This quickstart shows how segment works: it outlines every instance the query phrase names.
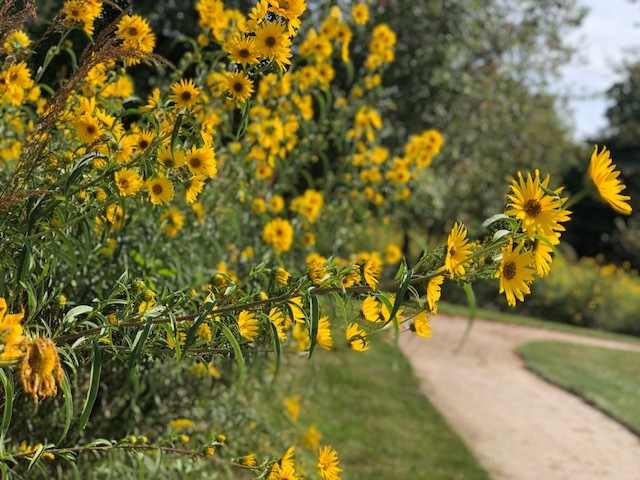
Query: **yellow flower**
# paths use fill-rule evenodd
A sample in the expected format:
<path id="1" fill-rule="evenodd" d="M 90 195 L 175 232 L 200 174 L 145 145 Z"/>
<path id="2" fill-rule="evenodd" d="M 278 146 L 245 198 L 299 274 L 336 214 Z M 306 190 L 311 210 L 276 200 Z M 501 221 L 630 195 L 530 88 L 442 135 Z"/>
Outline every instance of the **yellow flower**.
<path id="1" fill-rule="evenodd" d="M 256 459 L 255 454 L 251 453 L 249 454 L 244 456 L 241 460 L 242 465 L 244 465 L 248 467 L 252 467 L 256 465 Z"/>
<path id="2" fill-rule="evenodd" d="M 300 395 L 292 395 L 294 396 L 289 396 L 284 399 L 285 408 L 288 414 L 292 419 L 292 420 L 297 421 L 301 409 L 300 400 Z"/>
<path id="3" fill-rule="evenodd" d="M 366 24 L 369 18 L 369 10 L 366 4 L 362 3 L 355 5 L 352 10 L 352 14 L 354 21 L 357 25 L 362 25 Z"/>
<path id="4" fill-rule="evenodd" d="M 160 217 L 160 222 L 164 224 L 162 228 L 162 232 L 166 233 L 171 238 L 175 237 L 179 231 L 183 228 L 184 224 L 184 217 L 179 209 L 175 207 L 171 207 L 166 210 Z"/>
<path id="5" fill-rule="evenodd" d="M 22 359 L 20 374 L 24 392 L 32 397 L 36 404 L 41 398 L 54 397 L 57 393 L 57 383 L 62 382 L 63 374 L 59 356 L 54 343 L 50 338 L 38 338 L 28 341 L 28 345 Z"/>
<path id="6" fill-rule="evenodd" d="M 301 444 L 309 447 L 313 450 L 319 449 L 319 443 L 322 437 L 320 433 L 317 428 L 317 424 L 312 424 L 304 435 L 301 440 Z"/>
<path id="7" fill-rule="evenodd" d="M 26 458 L 33 458 L 33 454 L 43 445 L 39 443 L 32 446 L 26 443 L 26 441 L 22 441 L 19 447 L 19 453 L 26 454 Z M 50 453 L 45 450 L 41 453 L 40 458 L 51 460 L 55 458 L 53 454 Z"/>
<path id="8" fill-rule="evenodd" d="M 395 243 L 391 243 L 386 247 L 385 252 L 385 259 L 386 263 L 390 264 L 394 264 L 399 262 L 402 258 L 402 251 Z"/>
<path id="9" fill-rule="evenodd" d="M 590 176 L 594 183 L 601 197 L 617 212 L 626 215 L 630 215 L 632 211 L 631 207 L 628 203 L 631 197 L 620 194 L 626 187 L 619 179 L 620 173 L 612 162 L 609 151 L 605 146 L 599 154 L 597 144 L 591 157 L 591 161 L 589 170 Z"/>
<path id="10" fill-rule="evenodd" d="M 7 314 L 7 304 L 5 299 L 0 296 L 0 340 L 4 346 L 4 350 L 0 356 L 0 361 L 10 361 L 19 359 L 22 355 L 22 351 L 18 348 L 24 340 L 23 332 L 23 328 L 20 324 L 24 317 L 24 311 L 16 314 Z"/>
<path id="11" fill-rule="evenodd" d="M 287 285 L 288 281 L 291 276 L 291 274 L 283 268 L 282 267 L 278 267 L 274 275 L 275 280 L 278 284 L 283 285 Z"/>
<path id="12" fill-rule="evenodd" d="M 533 281 L 534 269 L 531 265 L 533 260 L 529 251 L 522 251 L 523 247 L 522 243 L 518 244 L 514 249 L 512 242 L 502 248 L 502 262 L 494 277 L 500 278 L 500 287 L 499 294 L 504 292 L 509 306 L 516 306 L 516 299 L 524 302 L 524 294 L 530 294 L 529 284 Z"/>
<path id="13" fill-rule="evenodd" d="M 194 175 L 203 175 L 209 178 L 213 178 L 217 172 L 217 165 L 213 148 L 207 147 L 198 148 L 194 145 L 186 155 L 186 163 L 190 171 Z"/>
<path id="14" fill-rule="evenodd" d="M 363 318 L 371 322 L 377 322 L 381 321 L 380 312 L 380 303 L 375 296 L 369 296 L 362 302 L 361 309 L 361 313 Z"/>
<path id="15" fill-rule="evenodd" d="M 372 257 L 367 260 L 362 268 L 362 275 L 367 283 L 371 289 L 375 291 L 378 285 L 378 277 L 381 272 L 381 261 L 375 257 Z"/>
<path id="16" fill-rule="evenodd" d="M 187 80 L 183 79 L 178 82 L 174 83 L 171 87 L 172 94 L 170 95 L 170 99 L 175 103 L 178 108 L 184 108 L 189 109 L 194 106 L 197 101 L 200 92 L 191 79 Z"/>
<path id="17" fill-rule="evenodd" d="M 75 127 L 78 138 L 85 144 L 91 144 L 100 138 L 102 134 L 102 129 L 97 119 L 89 114 L 84 114 L 74 120 L 73 125 Z"/>
<path id="18" fill-rule="evenodd" d="M 337 452 L 330 446 L 325 446 L 319 453 L 319 457 L 317 466 L 319 470 L 319 474 L 323 480 L 339 480 L 339 474 L 342 470 L 337 467 L 339 460 L 337 456 Z"/>
<path id="19" fill-rule="evenodd" d="M 134 171 L 128 168 L 124 168 L 114 173 L 115 181 L 121 196 L 134 195 L 142 188 L 143 182 L 140 176 Z"/>
<path id="20" fill-rule="evenodd" d="M 191 429 L 195 426 L 194 422 L 186 418 L 177 418 L 169 422 L 169 427 L 176 431 L 181 431 Z"/>
<path id="21" fill-rule="evenodd" d="M 286 34 L 283 26 L 276 22 L 264 22 L 255 32 L 255 42 L 258 52 L 266 59 L 271 60 L 275 60 L 282 70 L 286 69 L 285 65 L 291 64 L 291 54 L 289 48 L 291 44 L 291 40 Z"/>
<path id="22" fill-rule="evenodd" d="M 67 0 L 64 4 L 61 12 L 64 16 L 65 20 L 82 23 L 84 31 L 89 35 L 93 35 L 94 27 L 94 21 L 102 13 L 102 2 L 97 0 Z"/>
<path id="23" fill-rule="evenodd" d="M 287 322 L 285 317 L 283 313 L 274 306 L 269 312 L 268 316 L 270 321 L 273 323 L 276 328 L 278 336 L 281 341 L 284 341 L 288 338 L 284 330 Z"/>
<path id="24" fill-rule="evenodd" d="M 265 242 L 273 247 L 277 254 L 281 254 L 287 251 L 291 248 L 294 233 L 293 228 L 289 221 L 285 219 L 276 218 L 265 225 L 262 237 Z"/>
<path id="25" fill-rule="evenodd" d="M 253 83 L 249 77 L 241 71 L 229 75 L 227 81 L 227 87 L 228 95 L 235 100 L 241 103 L 247 102 L 254 90 Z"/>
<path id="26" fill-rule="evenodd" d="M 324 316 L 319 319 L 317 334 L 316 340 L 318 345 L 327 350 L 331 350 L 333 343 L 331 332 L 330 324 L 328 316 Z"/>
<path id="27" fill-rule="evenodd" d="M 245 67 L 250 64 L 254 64 L 259 62 L 257 48 L 252 37 L 237 36 L 225 46 L 225 49 L 229 55 L 230 60 Z"/>
<path id="28" fill-rule="evenodd" d="M 464 263 L 468 260 L 470 255 L 472 246 L 467 238 L 467 232 L 462 223 L 455 223 L 453 228 L 448 238 L 447 245 L 447 249 L 445 261 L 445 266 L 452 279 L 456 274 L 464 277 L 465 273 Z"/>
<path id="29" fill-rule="evenodd" d="M 123 48 L 130 50 L 135 50 L 142 53 L 151 53 L 155 46 L 155 36 L 146 19 L 138 15 L 124 15 L 117 26 L 116 37 L 123 41 Z"/>
<path id="30" fill-rule="evenodd" d="M 411 330 L 415 332 L 419 336 L 426 338 L 431 338 L 432 329 L 429 323 L 430 320 L 426 311 L 423 310 L 414 317 L 412 327 L 411 325 Z"/>
<path id="31" fill-rule="evenodd" d="M 428 280 L 426 292 L 428 305 L 430 310 L 433 314 L 437 314 L 437 303 L 441 296 L 441 286 L 444 280 L 444 275 L 438 275 Z M 442 268 L 438 270 L 439 272 L 445 270 Z"/>
<path id="32" fill-rule="evenodd" d="M 150 198 L 150 200 L 153 204 L 160 205 L 171 200 L 174 195 L 174 188 L 173 183 L 170 179 L 163 177 L 158 177 L 153 179 L 148 180 L 146 184 Z"/>
<path id="33" fill-rule="evenodd" d="M 22 30 L 16 30 L 11 33 L 7 36 L 3 46 L 7 51 L 7 53 L 14 53 L 22 49 L 29 47 L 31 41 L 27 34 Z"/>
<path id="34" fill-rule="evenodd" d="M 258 320 L 255 317 L 255 313 L 244 310 L 239 314 L 237 321 L 240 333 L 243 337 L 250 341 L 252 341 L 258 336 L 259 330 Z"/>
<path id="35" fill-rule="evenodd" d="M 186 192 L 186 198 L 187 202 L 191 204 L 195 203 L 199 195 L 202 191 L 204 187 L 205 181 L 205 177 L 202 175 L 194 175 L 190 180 L 187 187 Z"/>
<path id="36" fill-rule="evenodd" d="M 369 349 L 366 332 L 360 328 L 356 323 L 351 323 L 347 326 L 346 333 L 346 338 L 349 345 L 353 350 L 360 351 L 365 351 Z"/>
<path id="37" fill-rule="evenodd" d="M 556 230 L 565 230 L 558 222 L 569 220 L 567 212 L 561 212 L 563 201 L 546 194 L 543 189 L 548 182 L 548 178 L 541 183 L 538 170 L 533 177 L 528 172 L 526 180 L 519 171 L 518 173 L 519 181 L 513 181 L 511 186 L 512 194 L 507 197 L 511 201 L 505 214 L 522 221 L 522 228 L 532 240 L 538 234 L 547 237 L 553 235 Z"/>

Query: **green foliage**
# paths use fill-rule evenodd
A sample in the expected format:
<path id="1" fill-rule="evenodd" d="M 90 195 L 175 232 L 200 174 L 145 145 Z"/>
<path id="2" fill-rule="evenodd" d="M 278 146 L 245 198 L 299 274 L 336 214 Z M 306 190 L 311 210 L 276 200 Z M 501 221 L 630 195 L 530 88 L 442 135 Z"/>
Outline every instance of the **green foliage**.
<path id="1" fill-rule="evenodd" d="M 585 258 L 573 263 L 563 256 L 559 256 L 554 260 L 552 269 L 547 277 L 542 278 L 533 285 L 532 301 L 525 305 L 527 311 L 536 312 L 538 316 L 555 321 L 615 332 L 640 335 L 640 326 L 637 321 L 636 314 L 640 308 L 640 278 L 637 271 L 628 269 L 604 262 L 602 257 L 598 260 L 590 258 Z"/>

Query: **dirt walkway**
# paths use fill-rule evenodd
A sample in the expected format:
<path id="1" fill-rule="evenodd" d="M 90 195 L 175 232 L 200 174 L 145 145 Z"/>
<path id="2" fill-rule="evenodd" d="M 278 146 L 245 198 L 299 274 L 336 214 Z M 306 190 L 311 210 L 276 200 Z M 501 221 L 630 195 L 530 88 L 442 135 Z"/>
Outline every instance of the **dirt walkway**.
<path id="1" fill-rule="evenodd" d="M 530 340 L 549 339 L 611 346 L 620 344 L 548 330 L 477 320 L 463 350 L 457 355 L 453 353 L 466 327 L 467 319 L 439 316 L 433 320 L 433 338 L 426 340 L 410 334 L 401 335 L 401 348 L 409 359 L 426 395 L 463 439 L 495 480 L 640 480 L 640 439 L 616 422 L 578 398 L 546 382 L 527 370 L 523 362 L 513 351 L 516 347 Z"/>

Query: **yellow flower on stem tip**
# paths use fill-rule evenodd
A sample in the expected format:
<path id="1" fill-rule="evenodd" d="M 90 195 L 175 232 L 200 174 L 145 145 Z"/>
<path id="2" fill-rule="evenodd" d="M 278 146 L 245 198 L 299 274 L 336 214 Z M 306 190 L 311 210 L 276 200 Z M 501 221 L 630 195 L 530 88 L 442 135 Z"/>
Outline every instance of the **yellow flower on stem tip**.
<path id="1" fill-rule="evenodd" d="M 57 393 L 57 383 L 62 382 L 63 374 L 59 356 L 54 343 L 51 339 L 39 337 L 33 340 L 28 340 L 28 345 L 22 359 L 20 376 L 25 393 L 31 396 L 36 404 L 41 398 L 54 397 Z"/>
<path id="2" fill-rule="evenodd" d="M 597 189 L 600 196 L 617 212 L 621 214 L 628 215 L 632 214 L 632 209 L 628 202 L 631 197 L 620 194 L 627 187 L 619 180 L 620 172 L 616 170 L 616 165 L 612 164 L 612 160 L 610 157 L 610 151 L 605 147 L 598 153 L 598 146 L 596 145 L 591 157 L 589 172 L 591 178 Z"/>
<path id="3" fill-rule="evenodd" d="M 437 314 L 437 303 L 441 296 L 441 286 L 444 281 L 444 275 L 442 274 L 429 279 L 426 290 L 427 300 L 430 311 L 434 314 Z M 442 267 L 439 271 L 443 271 Z"/>
<path id="4" fill-rule="evenodd" d="M 514 248 L 512 242 L 502 248 L 502 261 L 495 275 L 495 277 L 500 279 L 500 287 L 499 294 L 504 292 L 509 306 L 516 306 L 516 299 L 524 302 L 524 294 L 530 294 L 529 284 L 533 281 L 535 270 L 532 266 L 533 259 L 529 251 L 522 251 L 524 243 L 520 243 Z"/>
<path id="5" fill-rule="evenodd" d="M 462 223 L 455 223 L 453 228 L 449 235 L 447 243 L 447 250 L 445 260 L 445 266 L 452 279 L 456 274 L 464 277 L 465 271 L 464 264 L 470 256 L 473 244 L 468 241 L 466 229 Z"/>
<path id="6" fill-rule="evenodd" d="M 115 182 L 121 196 L 135 195 L 142 187 L 143 181 L 139 175 L 133 170 L 126 168 L 120 170 L 115 172 L 114 176 Z"/>
<path id="7" fill-rule="evenodd" d="M 156 205 L 160 205 L 171 200 L 174 195 L 174 188 L 173 183 L 171 180 L 164 177 L 159 177 L 147 181 L 147 187 L 151 203 Z"/>
<path id="8" fill-rule="evenodd" d="M 317 466 L 319 470 L 320 477 L 324 480 L 339 480 L 339 474 L 342 470 L 337 466 L 339 462 L 336 451 L 330 446 L 326 446 L 320 450 L 318 462 Z"/>
<path id="9" fill-rule="evenodd" d="M 317 344 L 323 348 L 327 350 L 331 350 L 333 343 L 331 333 L 329 317 L 325 316 L 319 319 L 317 334 Z"/>
<path id="10" fill-rule="evenodd" d="M 361 313 L 363 318 L 368 321 L 373 322 L 378 322 L 382 321 L 380 314 L 381 305 L 378 299 L 374 296 L 369 296 L 363 300 L 361 307 Z"/>
<path id="11" fill-rule="evenodd" d="M 563 201 L 559 198 L 548 195 L 543 189 L 548 181 L 548 177 L 543 182 L 540 179 L 538 170 L 533 178 L 529 172 L 526 179 L 518 172 L 519 181 L 514 180 L 511 185 L 511 194 L 507 196 L 511 203 L 509 204 L 505 214 L 522 221 L 522 228 L 532 240 L 538 233 L 544 236 L 549 236 L 558 230 L 565 230 L 558 222 L 569 220 L 568 212 L 562 211 Z"/>
<path id="12" fill-rule="evenodd" d="M 183 79 L 178 82 L 174 83 L 171 87 L 172 94 L 170 95 L 170 99 L 175 103 L 178 108 L 184 108 L 189 109 L 194 106 L 197 101 L 200 92 L 191 79 L 187 80 Z"/>

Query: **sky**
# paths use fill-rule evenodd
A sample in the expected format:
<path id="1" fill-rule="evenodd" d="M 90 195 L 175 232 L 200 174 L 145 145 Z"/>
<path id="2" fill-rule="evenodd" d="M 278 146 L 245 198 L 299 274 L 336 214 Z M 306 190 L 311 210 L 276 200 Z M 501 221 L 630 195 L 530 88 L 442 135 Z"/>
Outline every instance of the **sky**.
<path id="1" fill-rule="evenodd" d="M 612 84 L 620 79 L 614 67 L 625 56 L 625 52 L 634 47 L 640 48 L 640 2 L 632 3 L 627 0 L 580 0 L 580 3 L 588 7 L 589 11 L 580 28 L 568 38 L 570 43 L 577 46 L 578 50 L 571 63 L 562 68 L 561 73 L 562 77 L 560 89 L 569 91 L 572 98 L 569 103 L 575 127 L 574 136 L 575 140 L 584 140 L 606 125 L 605 112 L 607 104 L 603 94 Z"/>

